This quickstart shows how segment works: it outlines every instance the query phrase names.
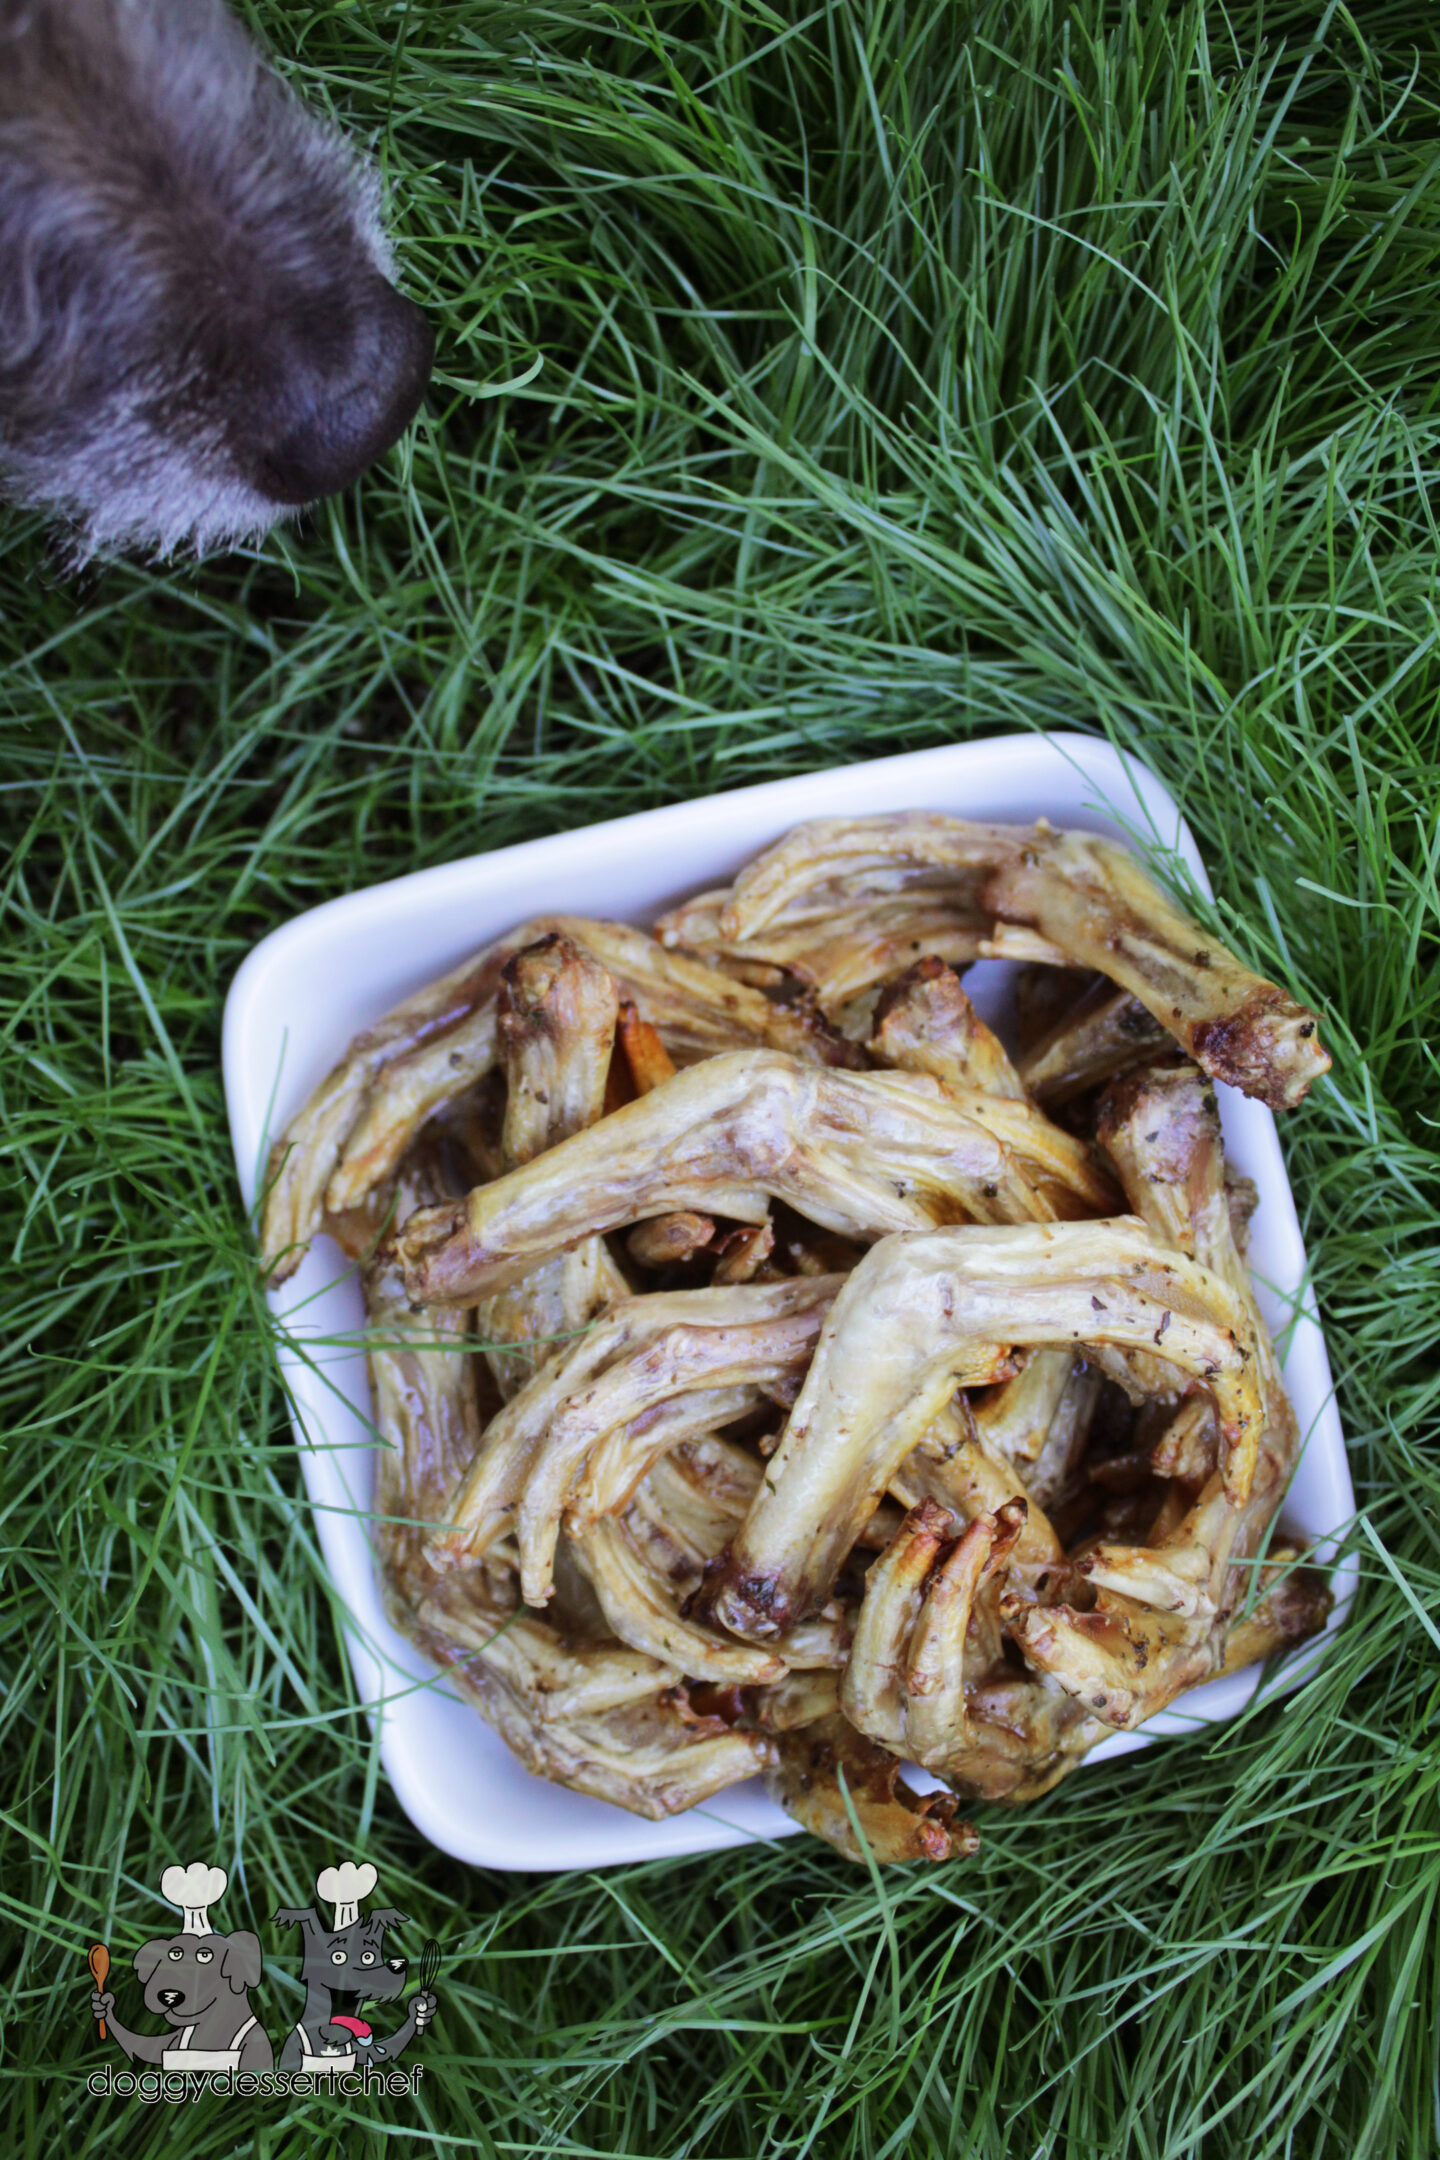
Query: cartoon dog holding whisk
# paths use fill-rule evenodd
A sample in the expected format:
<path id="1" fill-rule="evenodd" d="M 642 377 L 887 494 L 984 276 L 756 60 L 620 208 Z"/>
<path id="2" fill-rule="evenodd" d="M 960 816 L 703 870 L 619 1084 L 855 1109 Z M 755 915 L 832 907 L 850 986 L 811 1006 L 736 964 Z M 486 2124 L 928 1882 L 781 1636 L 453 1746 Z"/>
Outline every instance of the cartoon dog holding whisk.
<path id="1" fill-rule="evenodd" d="M 303 1957 L 301 1977 L 306 1991 L 303 2009 L 281 2052 L 279 2068 L 327 2078 L 371 2063 L 394 2061 L 437 2013 L 438 2000 L 428 1984 L 433 1963 L 431 1946 L 427 1944 L 421 1966 L 422 1987 L 411 1997 L 406 2018 L 392 2033 L 378 2037 L 361 2012 L 366 2001 L 389 2002 L 403 1994 L 407 1983 L 408 1963 L 401 1955 L 386 1955 L 385 1933 L 406 1924 L 406 1916 L 390 1908 L 375 1908 L 364 1918 L 359 1905 L 375 1888 L 377 1877 L 374 1865 L 347 1862 L 321 1870 L 315 1886 L 321 1900 L 333 1906 L 333 1925 L 312 1908 L 279 1910 L 275 1922 L 301 1928 Z"/>

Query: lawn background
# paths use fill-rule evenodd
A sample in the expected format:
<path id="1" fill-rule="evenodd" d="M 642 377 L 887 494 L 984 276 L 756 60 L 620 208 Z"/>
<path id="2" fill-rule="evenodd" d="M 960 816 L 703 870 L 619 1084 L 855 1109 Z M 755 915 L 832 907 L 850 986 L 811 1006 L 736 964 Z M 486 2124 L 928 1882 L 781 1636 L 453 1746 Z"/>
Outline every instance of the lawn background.
<path id="1" fill-rule="evenodd" d="M 23 2153 L 358 2154 L 389 2136 L 440 2152 L 727 2156 L 1428 2154 L 1436 2147 L 1440 1529 L 1437 1120 L 1440 830 L 1435 488 L 1440 437 L 1440 23 L 1430 5 L 877 5 L 249 4 L 298 89 L 376 147 L 405 283 L 437 325 L 438 373 L 421 423 L 359 489 L 253 553 L 161 571 L 117 563 L 67 578 L 34 520 L 10 516 L 0 568 L 4 937 L 4 1686 L 0 1890 L 9 1982 L 0 2057 L 12 2144 Z M 1322 1009 L 1335 1071 L 1282 1127 L 1353 1455 L 1362 1592 L 1336 1655 L 1287 1707 L 1073 1780 L 1024 1815 L 985 1814 L 974 1864 L 870 1879 L 814 1843 L 549 1880 L 468 1871 L 424 1847 L 383 1785 L 338 1652 L 232 1176 L 217 1063 L 223 993 L 248 947 L 292 913 L 361 884 L 520 838 L 774 775 L 1013 727 L 1102 730 L 1160 773 L 1199 836 L 1230 942 Z M 298 2007 L 276 1905 L 308 1902 L 315 1867 L 355 1851 L 448 1955 L 419 2104 L 158 2108 L 95 2100 L 85 1947 L 104 1936 L 118 1963 L 159 1925 L 162 1866 L 200 1856 L 232 1868 L 224 1923 L 261 1932 L 273 2033 Z"/>

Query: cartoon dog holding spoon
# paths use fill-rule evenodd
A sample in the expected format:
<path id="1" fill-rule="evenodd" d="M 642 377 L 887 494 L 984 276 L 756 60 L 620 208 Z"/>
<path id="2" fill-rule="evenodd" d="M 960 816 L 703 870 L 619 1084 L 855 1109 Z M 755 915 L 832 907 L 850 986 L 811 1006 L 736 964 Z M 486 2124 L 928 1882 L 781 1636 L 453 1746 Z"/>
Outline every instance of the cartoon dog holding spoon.
<path id="1" fill-rule="evenodd" d="M 159 2063 L 164 2070 L 264 2072 L 273 2067 L 273 2047 L 249 2006 L 249 1990 L 259 1985 L 262 1969 L 261 1944 L 253 1933 L 220 1934 L 211 1928 L 208 1908 L 225 1893 L 228 1878 L 224 1869 L 198 1863 L 164 1870 L 161 1895 L 185 1914 L 180 1932 L 145 1943 L 135 1955 L 134 1968 L 143 1988 L 146 2007 L 162 2016 L 172 2031 L 148 2036 L 131 2030 L 114 2016 L 114 1995 L 100 1986 L 92 1993 L 91 2006 L 103 2037 L 111 2033 L 129 2060 Z M 108 1972 L 108 1952 L 103 1967 L 95 1967 L 92 1951 L 92 1970 Z"/>
<path id="2" fill-rule="evenodd" d="M 347 1862 L 321 1870 L 315 1886 L 321 1900 L 334 1906 L 333 1926 L 313 1909 L 283 1909 L 275 1914 L 277 1924 L 299 1926 L 302 1935 L 305 2005 L 281 2052 L 279 2068 L 329 2078 L 367 2063 L 392 2062 L 434 2017 L 439 2002 L 427 1985 L 411 1997 L 405 2021 L 383 2038 L 376 2035 L 361 2011 L 366 2001 L 389 2002 L 404 1993 L 409 1968 L 404 1957 L 385 1955 L 385 1933 L 407 1923 L 403 1913 L 378 1907 L 362 1918 L 359 1905 L 375 1888 L 377 1877 L 374 1865 Z"/>

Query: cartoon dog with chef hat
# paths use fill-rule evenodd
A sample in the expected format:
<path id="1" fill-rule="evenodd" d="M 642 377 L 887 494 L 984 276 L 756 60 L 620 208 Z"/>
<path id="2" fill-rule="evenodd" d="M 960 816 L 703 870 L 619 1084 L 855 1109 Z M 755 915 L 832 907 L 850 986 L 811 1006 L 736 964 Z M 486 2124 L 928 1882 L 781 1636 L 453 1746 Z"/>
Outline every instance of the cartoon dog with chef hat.
<path id="1" fill-rule="evenodd" d="M 280 2054 L 280 2069 L 328 2078 L 370 2063 L 393 2062 L 434 2017 L 439 2003 L 425 1985 L 411 1997 L 406 2018 L 390 2035 L 377 2036 L 361 2013 L 366 2001 L 390 2001 L 404 1993 L 408 1967 L 404 1957 L 385 1954 L 385 1932 L 406 1924 L 406 1916 L 392 1909 L 376 1908 L 362 1918 L 359 1904 L 374 1890 L 378 1876 L 373 1865 L 347 1862 L 321 1870 L 315 1887 L 321 1900 L 333 1906 L 333 1926 L 312 1909 L 283 1909 L 275 1914 L 277 1925 L 298 1925 L 302 1934 L 305 2005 Z"/>
<path id="2" fill-rule="evenodd" d="M 211 1926 L 208 1908 L 222 1897 L 229 1881 L 225 1870 L 198 1863 L 164 1870 L 160 1894 L 184 1913 L 180 1932 L 145 1943 L 134 1956 L 134 1968 L 143 1988 L 145 2006 L 165 2018 L 170 2034 L 146 2035 L 132 2031 L 114 2016 L 114 1995 L 97 1987 L 91 1998 L 93 2015 L 117 2042 L 128 2059 L 159 2063 L 165 2070 L 263 2072 L 273 2068 L 273 2047 L 249 2006 L 249 1990 L 259 1985 L 263 1957 L 258 1937 L 251 1932 L 217 1933 Z"/>

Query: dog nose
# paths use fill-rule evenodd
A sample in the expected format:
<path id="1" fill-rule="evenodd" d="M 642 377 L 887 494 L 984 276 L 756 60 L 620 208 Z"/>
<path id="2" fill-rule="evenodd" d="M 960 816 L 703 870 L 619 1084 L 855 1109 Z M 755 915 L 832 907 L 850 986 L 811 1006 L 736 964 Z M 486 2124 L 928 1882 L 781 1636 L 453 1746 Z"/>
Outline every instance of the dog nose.
<path id="1" fill-rule="evenodd" d="M 253 463 L 259 488 L 274 501 L 295 507 L 343 490 L 400 437 L 417 411 L 431 374 L 434 336 L 424 314 L 377 273 L 347 293 L 342 322 L 337 323 L 319 303 L 309 305 L 279 328 L 273 341 L 274 405 Z"/>
<path id="2" fill-rule="evenodd" d="M 183 1990 L 172 1988 L 167 1988 L 158 1991 L 158 2000 L 161 2006 L 168 2010 L 174 2010 L 181 2006 L 185 1999 Z"/>
<path id="3" fill-rule="evenodd" d="M 407 1969 L 406 1960 L 398 1958 L 385 1960 L 387 1967 L 393 1972 L 403 1975 Z"/>

